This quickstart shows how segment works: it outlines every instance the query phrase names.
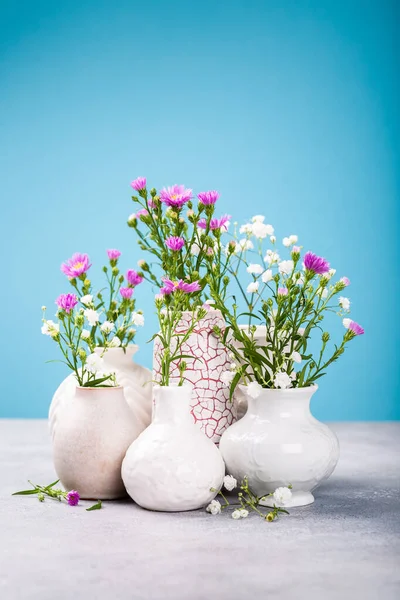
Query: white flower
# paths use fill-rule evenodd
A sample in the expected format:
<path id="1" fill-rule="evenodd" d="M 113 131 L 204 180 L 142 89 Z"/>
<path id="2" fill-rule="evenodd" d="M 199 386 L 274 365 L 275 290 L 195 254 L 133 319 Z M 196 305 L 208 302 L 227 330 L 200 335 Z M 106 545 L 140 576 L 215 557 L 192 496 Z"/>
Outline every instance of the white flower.
<path id="1" fill-rule="evenodd" d="M 302 286 L 304 284 L 305 280 L 304 275 L 301 273 L 297 273 L 296 276 L 296 284 Z"/>
<path id="2" fill-rule="evenodd" d="M 301 363 L 302 362 L 302 358 L 300 353 L 296 351 L 294 351 L 291 355 L 290 359 L 297 363 Z"/>
<path id="3" fill-rule="evenodd" d="M 289 375 L 285 372 L 281 371 L 276 373 L 274 381 L 274 384 L 276 388 L 286 389 L 291 387 L 292 383 L 292 381 Z"/>
<path id="4" fill-rule="evenodd" d="M 258 290 L 259 286 L 259 282 L 251 282 L 247 287 L 246 291 L 248 292 L 246 293 L 256 293 Z"/>
<path id="5" fill-rule="evenodd" d="M 238 365 L 234 362 L 232 362 L 229 367 L 231 371 L 232 370 L 236 370 Z"/>
<path id="6" fill-rule="evenodd" d="M 255 274 L 258 275 L 262 273 L 263 271 L 264 270 L 262 266 L 258 264 L 249 264 L 247 268 L 247 272 L 251 274 Z"/>
<path id="7" fill-rule="evenodd" d="M 298 241 L 298 236 L 296 235 L 291 235 L 289 236 L 290 244 L 292 245 L 297 243 Z"/>
<path id="8" fill-rule="evenodd" d="M 276 240 L 276 236 L 272 235 L 271 234 L 270 239 L 271 243 L 274 244 L 275 244 Z"/>
<path id="9" fill-rule="evenodd" d="M 239 511 L 242 519 L 243 518 L 247 518 L 249 514 L 249 511 L 245 509 L 239 509 Z"/>
<path id="10" fill-rule="evenodd" d="M 235 488 L 237 487 L 237 481 L 234 477 L 230 475 L 226 475 L 223 480 L 223 484 L 225 488 L 229 491 L 231 491 Z"/>
<path id="11" fill-rule="evenodd" d="M 294 370 L 290 375 L 290 377 L 292 380 L 293 382 L 296 379 L 297 375 L 297 374 Z"/>
<path id="12" fill-rule="evenodd" d="M 104 361 L 99 355 L 95 354 L 90 354 L 87 358 L 85 366 L 86 370 L 94 374 L 103 371 L 104 367 Z"/>
<path id="13" fill-rule="evenodd" d="M 102 332 L 108 335 L 114 328 L 114 323 L 113 323 L 109 321 L 105 321 L 101 326 L 100 328 Z"/>
<path id="14" fill-rule="evenodd" d="M 239 233 L 242 234 L 252 234 L 252 225 L 251 223 L 247 223 L 247 224 L 242 225 L 239 230 Z"/>
<path id="15" fill-rule="evenodd" d="M 291 244 L 289 237 L 284 237 L 282 241 L 282 242 L 285 247 L 289 247 Z"/>
<path id="16" fill-rule="evenodd" d="M 60 327 L 58 323 L 55 323 L 51 320 L 46 320 L 41 328 L 41 332 L 43 335 L 47 335 L 53 337 L 54 337 L 59 333 Z"/>
<path id="17" fill-rule="evenodd" d="M 215 305 L 215 301 L 212 299 L 208 299 L 206 300 L 205 300 L 204 304 L 206 304 L 210 306 L 214 306 Z"/>
<path id="18" fill-rule="evenodd" d="M 264 283 L 267 283 L 272 280 L 273 276 L 272 270 L 271 269 L 267 269 L 269 270 L 264 271 L 261 278 Z"/>
<path id="19" fill-rule="evenodd" d="M 247 395 L 251 398 L 255 399 L 256 398 L 261 394 L 262 390 L 263 389 L 261 385 L 256 382 L 251 382 L 247 387 Z"/>
<path id="20" fill-rule="evenodd" d="M 275 490 L 273 497 L 277 504 L 284 506 L 291 499 L 292 495 L 292 494 L 291 490 L 287 487 L 280 487 Z"/>
<path id="21" fill-rule="evenodd" d="M 280 273 L 288 275 L 292 273 L 294 266 L 294 262 L 291 260 L 284 260 L 279 263 L 278 268 Z"/>
<path id="22" fill-rule="evenodd" d="M 276 262 L 279 262 L 280 258 L 278 253 L 268 249 L 266 255 L 264 259 L 270 265 Z"/>
<path id="23" fill-rule="evenodd" d="M 137 326 L 144 326 L 144 315 L 141 313 L 137 312 L 133 312 L 132 315 L 132 323 Z"/>
<path id="24" fill-rule="evenodd" d="M 206 507 L 206 511 L 212 514 L 212 515 L 216 515 L 221 513 L 221 505 L 219 501 L 217 500 L 212 500 L 210 504 Z"/>
<path id="25" fill-rule="evenodd" d="M 326 277 L 330 278 L 329 279 L 333 277 L 335 275 L 336 271 L 336 269 L 331 268 L 328 273 L 326 273 L 322 276 Z"/>
<path id="26" fill-rule="evenodd" d="M 256 215 L 251 218 L 252 223 L 261 222 L 259 223 L 264 223 L 265 219 L 265 216 L 261 215 Z"/>
<path id="27" fill-rule="evenodd" d="M 81 297 L 80 300 L 81 303 L 86 306 L 89 306 L 93 304 L 93 296 L 90 294 L 88 294 Z"/>
<path id="28" fill-rule="evenodd" d="M 253 235 L 259 239 L 263 239 L 267 237 L 268 235 L 272 235 L 274 231 L 273 227 L 270 225 L 257 221 L 258 222 L 253 223 L 252 230 Z"/>
<path id="29" fill-rule="evenodd" d="M 99 321 L 99 316 L 98 312 L 93 309 L 86 309 L 85 311 L 84 309 L 84 314 L 87 320 L 92 327 L 96 325 Z"/>
<path id="30" fill-rule="evenodd" d="M 323 299 L 324 299 L 328 296 L 328 292 L 327 288 L 320 288 L 317 290 L 317 294 Z"/>
<path id="31" fill-rule="evenodd" d="M 342 322 L 344 327 L 347 329 L 348 329 L 351 322 L 351 319 L 349 318 L 343 318 Z"/>
<path id="32" fill-rule="evenodd" d="M 349 311 L 350 309 L 350 305 L 351 303 L 349 299 L 345 297 L 339 297 L 339 304 L 344 310 Z"/>
<path id="33" fill-rule="evenodd" d="M 236 520 L 240 519 L 242 516 L 240 512 L 241 511 L 237 509 L 232 512 L 232 518 Z"/>
<path id="34" fill-rule="evenodd" d="M 305 332 L 305 328 L 301 327 L 299 327 L 297 331 L 298 331 L 298 334 L 303 336 Z"/>
<path id="35" fill-rule="evenodd" d="M 241 238 L 243 239 L 239 240 L 237 248 L 238 248 L 238 251 L 243 250 L 252 250 L 254 247 L 253 243 L 249 240 L 246 238 Z"/>
<path id="36" fill-rule="evenodd" d="M 85 329 L 83 329 L 81 333 L 81 339 L 85 340 L 89 339 L 91 335 L 89 331 Z"/>
<path id="37" fill-rule="evenodd" d="M 121 341 L 119 337 L 115 336 L 110 340 L 109 345 L 109 347 L 114 348 L 116 348 L 120 346 L 121 345 Z"/>
<path id="38" fill-rule="evenodd" d="M 200 252 L 200 246 L 198 244 L 194 243 L 193 243 L 190 250 L 190 253 L 195 256 L 198 256 Z"/>
<path id="39" fill-rule="evenodd" d="M 236 374 L 232 371 L 225 371 L 220 375 L 220 379 L 223 384 L 227 386 L 230 386 L 231 383 L 235 375 Z"/>

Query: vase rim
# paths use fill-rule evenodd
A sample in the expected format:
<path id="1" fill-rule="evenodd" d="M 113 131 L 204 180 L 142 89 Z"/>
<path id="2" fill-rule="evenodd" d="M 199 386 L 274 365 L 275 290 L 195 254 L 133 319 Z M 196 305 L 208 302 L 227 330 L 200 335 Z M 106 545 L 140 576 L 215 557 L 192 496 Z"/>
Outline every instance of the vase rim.
<path id="1" fill-rule="evenodd" d="M 319 389 L 317 384 L 313 384 L 305 387 L 289 388 L 284 389 L 278 388 L 262 388 L 260 395 L 264 392 L 273 393 L 289 393 L 294 395 L 303 391 L 310 390 L 315 392 Z M 239 385 L 239 387 L 245 394 L 247 389 L 248 385 Z"/>
<path id="2" fill-rule="evenodd" d="M 112 348 L 114 347 L 105 348 L 104 346 L 97 346 L 93 349 L 97 354 L 99 351 L 103 351 L 106 353 L 111 352 L 111 351 L 115 353 L 122 352 L 129 355 L 134 354 L 139 350 L 139 346 L 136 344 L 128 344 L 125 348 L 119 347 Z"/>
<path id="3" fill-rule="evenodd" d="M 109 390 L 123 390 L 123 386 L 117 385 L 119 386 L 106 386 L 102 387 L 98 386 L 93 387 L 85 386 L 81 386 L 77 385 L 75 389 L 82 391 L 92 391 L 97 390 L 95 391 L 102 390 L 100 391 Z"/>

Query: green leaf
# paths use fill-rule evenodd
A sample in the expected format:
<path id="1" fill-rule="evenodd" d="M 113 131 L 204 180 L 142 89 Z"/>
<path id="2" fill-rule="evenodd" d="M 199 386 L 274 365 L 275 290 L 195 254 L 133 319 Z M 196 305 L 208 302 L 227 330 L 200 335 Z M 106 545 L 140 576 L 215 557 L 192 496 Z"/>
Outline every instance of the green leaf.
<path id="1" fill-rule="evenodd" d="M 25 490 L 16 492 L 12 494 L 13 496 L 18 495 L 28 495 L 37 494 L 40 490 L 35 489 L 31 489 L 29 490 Z"/>
<path id="2" fill-rule="evenodd" d="M 60 479 L 57 480 L 45 487 L 47 488 L 44 489 L 49 489 L 54 487 L 58 482 L 59 484 Z"/>
<path id="3" fill-rule="evenodd" d="M 229 397 L 230 401 L 232 401 L 233 394 L 236 387 L 242 376 L 242 373 L 238 373 L 240 372 L 236 373 L 231 383 Z M 244 369 L 244 373 L 246 370 L 247 369 Z"/>
<path id="4" fill-rule="evenodd" d="M 95 387 L 99 385 L 105 381 L 109 380 L 112 377 L 109 375 L 103 378 L 91 380 L 84 383 L 82 387 Z"/>
<path id="5" fill-rule="evenodd" d="M 98 502 L 85 510 L 87 511 L 91 511 L 98 510 L 102 508 L 102 501 L 100 500 L 98 500 Z"/>
<path id="6" fill-rule="evenodd" d="M 240 313 L 237 317 L 238 318 L 242 316 L 249 316 L 256 319 L 261 320 L 255 313 L 243 312 L 244 313 Z"/>

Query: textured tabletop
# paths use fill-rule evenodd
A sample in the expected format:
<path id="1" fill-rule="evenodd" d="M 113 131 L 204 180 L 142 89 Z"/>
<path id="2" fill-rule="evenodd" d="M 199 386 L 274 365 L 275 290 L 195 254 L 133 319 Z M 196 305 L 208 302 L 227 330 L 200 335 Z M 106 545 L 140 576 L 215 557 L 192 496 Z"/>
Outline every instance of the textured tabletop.
<path id="1" fill-rule="evenodd" d="M 104 509 L 88 513 L 84 509 L 88 502 L 72 508 L 50 500 L 40 504 L 35 497 L 11 497 L 11 492 L 25 488 L 28 477 L 39 484 L 49 484 L 55 477 L 51 459 L 51 448 L 45 421 L 11 421 L 0 421 L 0 598 L 4 600 L 25 599 L 149 600 L 199 600 L 211 598 L 237 600 L 298 599 L 391 600 L 400 597 L 399 485 L 400 423 L 345 423 L 332 425 L 341 443 L 341 460 L 331 479 L 315 492 L 315 505 L 291 510 L 291 515 L 271 524 L 254 515 L 236 522 L 227 513 L 214 517 L 202 511 L 170 514 L 149 512 L 141 509 L 128 500 L 104 503 Z"/>

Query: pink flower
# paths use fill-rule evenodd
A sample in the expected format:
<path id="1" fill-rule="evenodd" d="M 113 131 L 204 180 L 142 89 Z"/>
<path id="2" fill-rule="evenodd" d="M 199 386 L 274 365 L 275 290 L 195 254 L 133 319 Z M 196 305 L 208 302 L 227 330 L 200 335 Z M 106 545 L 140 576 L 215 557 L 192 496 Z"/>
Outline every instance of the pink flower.
<path id="1" fill-rule="evenodd" d="M 191 293 L 196 292 L 201 290 L 201 287 L 198 281 L 192 282 L 191 283 L 185 282 L 181 279 L 175 282 L 166 278 L 163 278 L 164 286 L 160 289 L 160 293 L 164 295 L 168 295 L 172 293 L 177 290 L 179 290 L 185 293 Z"/>
<path id="2" fill-rule="evenodd" d="M 181 280 L 179 280 L 178 285 L 178 289 L 179 289 L 185 293 L 193 293 L 201 290 L 202 289 L 198 281 L 187 283 Z"/>
<path id="3" fill-rule="evenodd" d="M 278 295 L 285 296 L 288 294 L 288 289 L 284 287 L 279 287 L 278 290 Z"/>
<path id="4" fill-rule="evenodd" d="M 218 199 L 219 198 L 219 194 L 217 191 L 213 190 L 213 191 L 202 192 L 198 194 L 198 198 L 203 205 L 214 205 Z"/>
<path id="5" fill-rule="evenodd" d="M 362 326 L 361 326 L 357 323 L 354 321 L 350 321 L 348 328 L 351 331 L 356 335 L 361 335 L 365 333 L 365 331 Z"/>
<path id="6" fill-rule="evenodd" d="M 306 270 L 315 274 L 323 275 L 323 274 L 328 272 L 330 268 L 329 262 L 325 259 L 316 255 L 311 252 L 307 252 L 304 257 L 304 266 Z"/>
<path id="7" fill-rule="evenodd" d="M 165 242 L 166 246 L 173 251 L 180 251 L 183 247 L 185 245 L 185 241 L 183 238 L 176 236 L 170 236 L 172 237 L 167 238 Z"/>
<path id="8" fill-rule="evenodd" d="M 117 259 L 121 256 L 121 252 L 119 250 L 113 249 L 108 249 L 107 252 L 108 258 L 111 260 L 119 260 Z"/>
<path id="9" fill-rule="evenodd" d="M 149 214 L 147 210 L 148 209 L 142 208 L 135 214 L 135 216 L 138 220 L 141 216 L 147 216 Z"/>
<path id="10" fill-rule="evenodd" d="M 143 280 L 143 277 L 139 275 L 136 271 L 131 269 L 127 271 L 126 276 L 127 281 L 130 286 L 136 286 L 140 284 Z"/>
<path id="11" fill-rule="evenodd" d="M 90 260 L 87 254 L 78 253 L 74 253 L 73 256 L 61 265 L 61 271 L 71 279 L 78 277 L 82 275 L 87 272 L 91 265 L 89 261 Z"/>
<path id="12" fill-rule="evenodd" d="M 223 229 L 225 232 L 227 229 L 227 225 L 228 225 L 231 218 L 231 215 L 224 214 L 221 218 L 217 218 L 211 219 L 210 224 L 209 226 L 210 230 Z M 197 224 L 199 228 L 206 230 L 207 226 L 207 222 L 206 219 L 201 219 Z"/>
<path id="13" fill-rule="evenodd" d="M 121 287 L 120 289 L 120 293 L 122 297 L 126 299 L 130 299 L 132 296 L 133 292 L 133 288 L 129 287 Z"/>
<path id="14" fill-rule="evenodd" d="M 139 192 L 145 189 L 146 189 L 146 178 L 142 177 L 138 177 L 138 178 L 131 182 L 131 184 L 130 184 L 132 188 Z"/>
<path id="15" fill-rule="evenodd" d="M 78 299 L 76 295 L 74 294 L 69 293 L 65 294 L 62 294 L 57 298 L 56 303 L 59 308 L 63 310 L 64 310 L 68 315 L 78 303 Z"/>
<path id="16" fill-rule="evenodd" d="M 347 277 L 343 277 L 339 280 L 347 287 L 349 284 L 350 286 L 350 281 Z"/>
<path id="17" fill-rule="evenodd" d="M 187 189 L 182 185 L 174 185 L 174 186 L 162 189 L 160 193 L 160 201 L 166 204 L 167 206 L 172 207 L 180 208 L 187 202 L 192 198 L 192 189 Z"/>
<path id="18" fill-rule="evenodd" d="M 300 254 L 301 250 L 302 249 L 298 246 L 293 246 L 292 251 L 292 255 L 293 253 Z"/>
<path id="19" fill-rule="evenodd" d="M 151 199 L 148 199 L 148 206 L 153 209 L 156 207 L 156 203 L 153 198 L 149 198 Z"/>
<path id="20" fill-rule="evenodd" d="M 80 497 L 79 493 L 75 490 L 72 490 L 67 493 L 66 498 L 67 501 L 70 506 L 75 506 L 79 503 Z"/>

